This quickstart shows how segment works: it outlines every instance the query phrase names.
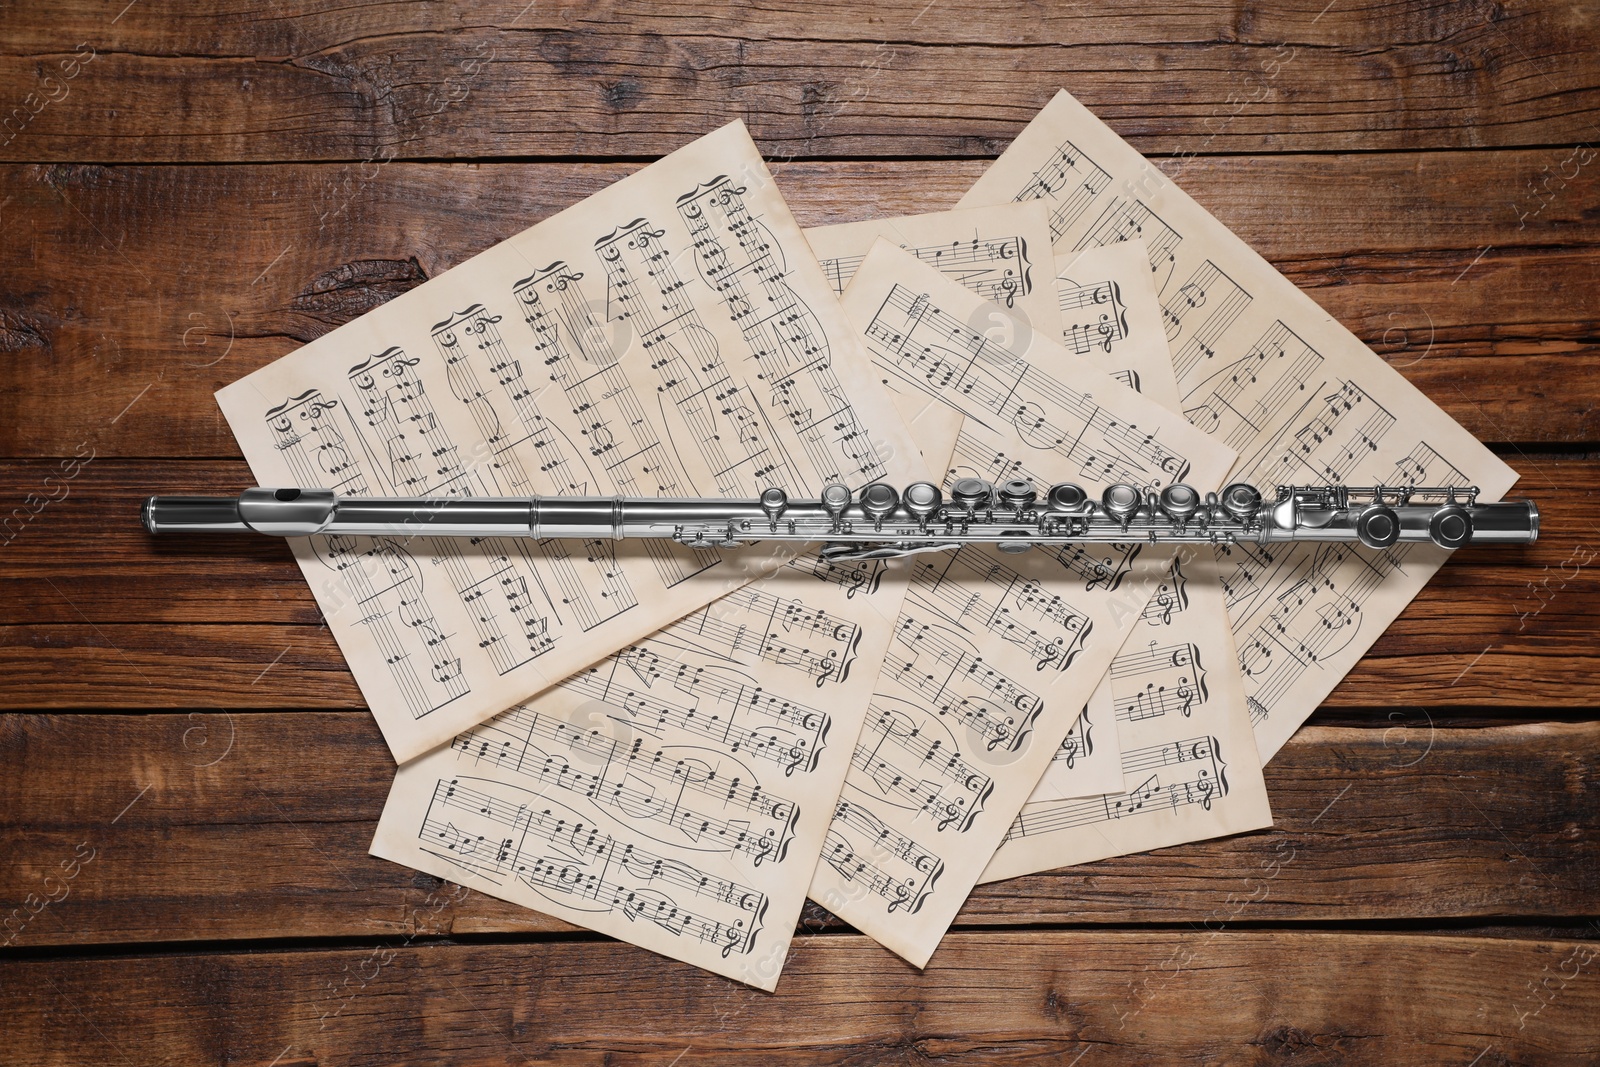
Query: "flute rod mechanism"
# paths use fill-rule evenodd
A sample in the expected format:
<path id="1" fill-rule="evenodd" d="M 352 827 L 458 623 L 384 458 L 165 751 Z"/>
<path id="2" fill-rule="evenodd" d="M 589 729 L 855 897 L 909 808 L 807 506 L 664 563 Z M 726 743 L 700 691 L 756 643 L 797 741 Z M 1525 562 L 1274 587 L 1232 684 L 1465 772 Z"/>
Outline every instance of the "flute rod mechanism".
<path id="1" fill-rule="evenodd" d="M 252 488 L 235 497 L 149 497 L 142 520 L 150 533 L 256 533 L 280 536 L 332 535 L 615 539 L 661 538 L 696 547 L 734 547 L 759 541 L 825 542 L 824 558 L 841 560 L 890 557 L 988 542 L 1008 551 L 1072 543 L 1213 543 L 1350 542 L 1381 550 L 1400 543 L 1430 542 L 1448 550 L 1474 544 L 1532 543 L 1539 534 L 1539 513 L 1533 501 L 1480 502 L 1476 487 L 1279 486 L 1270 502 L 1254 487 L 1240 482 L 1203 497 L 1190 486 L 1175 483 L 1159 490 L 1127 484 L 1111 485 L 1095 501 L 1077 484 L 1057 483 L 1041 494 L 1031 482 L 1013 479 L 998 486 L 973 477 L 954 482 L 948 499 L 932 482 L 913 483 L 902 492 L 883 482 L 854 491 L 841 484 L 828 485 L 816 499 L 791 500 L 781 488 L 769 488 L 757 499 L 596 497 L 400 498 L 345 496 L 317 488 Z"/>

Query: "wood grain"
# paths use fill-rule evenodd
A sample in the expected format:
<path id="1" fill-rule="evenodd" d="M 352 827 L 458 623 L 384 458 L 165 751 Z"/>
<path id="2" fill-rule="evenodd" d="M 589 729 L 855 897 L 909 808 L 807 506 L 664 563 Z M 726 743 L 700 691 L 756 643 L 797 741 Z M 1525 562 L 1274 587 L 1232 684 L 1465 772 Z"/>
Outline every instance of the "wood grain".
<path id="1" fill-rule="evenodd" d="M 1113 10 L 954 0 L 861 8 L 841 0 L 773 5 L 604 3 L 345 5 L 319 13 L 285 1 L 260 18 L 137 5 L 115 18 L 91 0 L 73 0 L 40 19 L 17 7 L 0 26 L 0 94 L 13 115 L 1 153 L 14 160 L 195 161 L 659 155 L 735 116 L 745 119 L 767 154 L 794 157 L 993 155 L 1058 88 L 1067 87 L 1146 152 L 1338 151 L 1575 143 L 1596 137 L 1591 115 L 1600 97 L 1593 24 L 1580 4 L 1506 7 L 1483 0 L 1453 5 L 1380 4 L 1346 8 L 1314 0 L 1269 6 L 1131 3 Z"/>
<path id="2" fill-rule="evenodd" d="M 0 421 L 0 456 L 67 456 L 91 447 L 101 456 L 230 456 L 239 454 L 211 395 L 219 388 L 630 172 L 633 165 L 396 165 L 189 167 L 0 167 L 0 257 L 9 266 L 0 291 L 0 388 L 14 400 L 12 417 Z M 1547 201 L 1518 199 L 1518 189 L 1561 158 L 1542 150 L 1168 160 L 1187 189 L 1482 440 L 1534 443 L 1579 442 L 1600 436 L 1600 320 L 1591 294 L 1600 288 L 1600 258 L 1590 217 L 1600 206 L 1600 165 L 1582 168 Z M 802 224 L 948 208 L 983 169 L 983 162 L 796 164 L 779 169 L 779 180 Z"/>
<path id="3" fill-rule="evenodd" d="M 60 477 L 59 461 L 0 461 L 0 500 L 18 502 L 0 517 L 10 541 L 0 548 L 0 592 L 19 608 L 11 623 L 0 623 L 0 707 L 208 708 L 363 707 L 358 691 L 284 543 L 261 538 L 149 538 L 137 521 L 139 505 L 150 493 L 235 493 L 254 481 L 241 461 L 151 461 L 95 459 L 70 480 Z M 1542 538 L 1535 545 L 1468 548 L 1456 554 L 1328 699 L 1329 706 L 1381 707 L 1396 704 L 1432 707 L 1489 704 L 1506 707 L 1600 706 L 1600 650 L 1591 638 L 1600 600 L 1600 462 L 1591 459 L 1509 456 L 1525 475 L 1513 494 L 1533 496 L 1541 508 Z"/>
<path id="4" fill-rule="evenodd" d="M 0 676 L 0 1058 L 8 1063 L 435 1064 L 1202 1064 L 1561 1065 L 1600 1062 L 1600 794 L 1600 578 L 1600 254 L 1600 22 L 1583 3 L 1038 3 L 1031 0 L 684 2 L 573 0 L 219 6 L 60 2 L 0 6 Z M 949 207 L 1059 87 L 1068 88 L 1521 474 L 1544 514 L 1542 541 L 1524 550 L 1464 550 L 1443 569 L 1266 770 L 1277 827 L 980 887 L 922 974 L 810 905 L 773 997 L 365 854 L 394 766 L 284 544 L 266 539 L 149 540 L 134 521 L 147 493 L 232 492 L 252 481 L 211 393 L 736 116 L 748 123 L 803 225 Z"/>
<path id="5" fill-rule="evenodd" d="M 776 995 L 761 994 L 621 944 L 409 945 L 391 941 L 368 948 L 12 962 L 0 965 L 14 1064 L 60 1063 L 87 1056 L 103 1062 L 417 1064 L 740 1064 L 1147 1063 L 1378 1064 L 1589 1064 L 1600 1051 L 1592 1020 L 1600 1010 L 1595 944 L 1581 941 L 1293 932 L 991 933 L 951 935 L 920 974 L 859 936 L 814 936 L 795 945 Z"/>
<path id="6" fill-rule="evenodd" d="M 562 922 L 365 855 L 394 770 L 374 725 L 364 713 L 305 712 L 280 714 L 12 715 L 0 721 L 0 844 L 10 861 L 0 872 L 0 916 L 21 912 L 66 859 L 94 852 L 61 899 L 15 933 L 18 947 L 293 937 L 405 937 L 571 931 Z M 1276 830 L 1129 856 L 980 887 L 968 901 L 956 925 L 1296 922 L 1450 921 L 1511 915 L 1557 919 L 1588 912 L 1600 891 L 1599 723 L 1538 723 L 1486 728 L 1437 728 L 1421 710 L 1406 710 L 1367 728 L 1305 727 L 1266 769 Z M 818 910 L 814 929 L 838 925 Z"/>

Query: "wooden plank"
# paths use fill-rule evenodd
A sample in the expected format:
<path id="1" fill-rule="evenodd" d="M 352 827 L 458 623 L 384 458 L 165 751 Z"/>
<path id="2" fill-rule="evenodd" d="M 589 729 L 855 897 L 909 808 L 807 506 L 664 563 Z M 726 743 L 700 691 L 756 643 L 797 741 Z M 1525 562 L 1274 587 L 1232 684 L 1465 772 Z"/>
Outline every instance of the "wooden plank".
<path id="1" fill-rule="evenodd" d="M 987 933 L 951 935 L 920 974 L 860 936 L 813 936 L 792 949 L 777 994 L 763 994 L 619 944 L 380 945 L 341 950 L 10 961 L 0 966 L 0 988 L 8 1003 L 8 1054 L 17 1065 L 82 1061 L 275 1064 L 356 1063 L 549 1064 L 650 1063 L 1077 1063 L 1096 1065 L 1211 1062 L 1425 1064 L 1591 1064 L 1600 1051 L 1593 1023 L 1600 1006 L 1595 944 L 1583 941 L 1297 932 Z"/>
<path id="2" fill-rule="evenodd" d="M 142 498 L 153 493 L 234 493 L 253 481 L 241 461 L 182 462 L 97 459 L 62 479 L 59 461 L 0 461 L 0 523 L 10 541 L 0 548 L 0 592 L 19 609 L 0 630 L 0 707 L 259 708 L 364 706 L 285 544 L 262 538 L 152 539 L 136 519 Z M 1600 650 L 1593 645 L 1593 618 L 1600 613 L 1600 576 L 1592 564 L 1600 547 L 1600 463 L 1592 459 L 1510 456 L 1526 475 L 1514 493 L 1534 497 L 1542 509 L 1542 538 L 1534 546 L 1469 548 L 1455 555 L 1328 699 L 1329 706 L 1600 706 Z"/>
<path id="3" fill-rule="evenodd" d="M 0 159 L 215 162 L 331 159 L 366 163 L 200 166 L 0 166 L 0 457 L 0 640 L 0 707 L 72 707 L 74 714 L 0 713 L 0 992 L 7 999 L 6 1062 L 653 1062 L 1154 1062 L 1590 1063 L 1600 1058 L 1600 944 L 1566 939 L 1599 898 L 1600 669 L 1593 643 L 1600 508 L 1600 333 L 1594 229 L 1600 186 L 1587 144 L 1600 136 L 1593 17 L 1579 5 L 1324 5 L 1080 8 L 955 0 L 864 8 L 830 0 L 735 8 L 710 4 L 348 5 L 319 11 L 276 0 L 260 16 L 64 1 L 45 18 L 0 9 Z M 916 973 L 816 908 L 808 912 L 778 997 L 765 996 L 365 854 L 394 768 L 283 544 L 264 539 L 151 542 L 130 521 L 144 492 L 228 491 L 250 482 L 210 392 L 637 167 L 566 159 L 648 159 L 739 113 L 774 157 L 993 156 L 1060 83 L 1068 85 L 1165 168 L 1480 438 L 1499 443 L 1545 510 L 1545 540 L 1527 551 L 1467 551 L 1450 563 L 1330 699 L 1347 724 L 1304 728 L 1267 770 L 1278 828 L 983 887 L 925 973 Z M 806 224 L 951 204 L 987 161 L 791 163 L 779 175 Z M 381 163 L 392 157 L 564 160 L 475 166 Z M 1403 930 L 1303 932 L 1283 923 L 1398 923 Z"/>
<path id="4" fill-rule="evenodd" d="M 115 22 L 117 39 L 133 52 L 190 55 L 258 53 L 282 59 L 311 49 L 332 50 L 356 37 L 508 29 L 549 36 L 560 28 L 554 23 L 585 17 L 584 31 L 606 42 L 643 35 L 684 36 L 711 26 L 731 38 L 789 43 L 822 38 L 868 43 L 885 39 L 954 46 L 1004 41 L 1016 45 L 1139 41 L 1149 45 L 1297 41 L 1330 40 L 1363 32 L 1369 36 L 1389 35 L 1390 46 L 1421 43 L 1413 38 L 1428 38 L 1435 42 L 1494 17 L 1503 33 L 1519 30 L 1529 36 L 1563 25 L 1567 30 L 1551 37 L 1562 41 L 1590 30 L 1585 19 L 1556 5 L 1499 12 L 1479 8 L 1442 12 L 1398 3 L 1370 9 L 1329 8 L 1312 0 L 1290 0 L 1266 10 L 1243 12 L 1230 8 L 1176 10 L 1136 0 L 1090 14 L 1069 9 L 1033 8 L 1013 0 L 941 0 L 931 9 L 924 3 L 885 3 L 863 20 L 858 9 L 834 0 L 810 3 L 780 2 L 752 9 L 729 4 L 686 1 L 664 6 L 643 0 L 551 0 L 529 11 L 516 3 L 484 3 L 471 10 L 490 26 L 466 27 L 450 3 L 415 10 L 367 4 L 328 7 L 280 0 L 273 19 L 241 20 L 229 12 L 200 10 L 181 20 L 162 10 L 131 12 Z M 88 0 L 68 0 L 54 4 L 48 21 L 8 11 L 2 22 L 9 55 L 51 53 L 108 30 L 106 13 Z"/>
<path id="5" fill-rule="evenodd" d="M 288 3 L 263 20 L 222 11 L 179 15 L 141 4 L 112 20 L 91 0 L 76 0 L 40 20 L 19 9 L 4 21 L 0 98 L 8 102 L 4 157 L 18 160 L 191 161 L 379 158 L 386 153 L 429 158 L 657 155 L 738 115 L 771 154 L 806 157 L 992 154 L 1060 87 L 1067 86 L 1146 151 L 1168 152 L 1336 151 L 1571 143 L 1592 138 L 1600 87 L 1593 25 L 1578 4 L 1519 8 L 1398 4 L 1348 9 L 1305 0 L 1260 9 L 1231 5 L 1173 7 L 1146 1 L 1092 14 L 1017 1 L 947 0 L 878 5 L 869 19 L 845 0 L 777 5 L 601 3 L 502 3 L 469 12 L 458 5 L 355 5 L 314 13 Z"/>
<path id="6" fill-rule="evenodd" d="M 309 588 L 284 539 L 228 536 L 151 538 L 140 522 L 141 503 L 150 495 L 234 494 L 255 482 L 243 461 L 152 461 L 97 459 L 63 468 L 62 461 L 0 461 L 0 599 L 19 608 L 13 618 L 37 624 L 174 623 L 284 623 L 283 636 L 300 638 L 322 620 Z"/>
<path id="7" fill-rule="evenodd" d="M 394 773 L 375 727 L 364 713 L 303 712 L 278 714 L 6 715 L 0 720 L 0 842 L 9 861 L 0 871 L 0 921 L 17 947 L 289 937 L 424 936 L 567 931 L 565 924 L 365 854 Z M 1277 829 L 1115 859 L 979 887 L 957 919 L 958 925 L 1430 921 L 1508 916 L 1555 919 L 1590 912 L 1600 890 L 1600 723 L 1534 723 L 1484 728 L 1438 728 L 1414 708 L 1370 727 L 1307 727 L 1298 733 L 1266 770 Z M 56 898 L 34 918 L 29 894 Z M 813 928 L 837 925 L 819 909 Z M 65 879 L 75 856 L 82 870 Z"/>
<path id="8" fill-rule="evenodd" d="M 202 624 L 182 627 L 80 623 L 0 626 L 0 671 L 11 677 L 0 685 L 0 707 L 21 708 L 113 707 L 118 708 L 280 708 L 290 706 L 345 708 L 364 706 L 354 681 L 328 632 L 310 627 Z"/>
<path id="9" fill-rule="evenodd" d="M 211 396 L 215 390 L 618 178 L 632 165 L 136 167 L 0 167 L 0 256 L 9 266 L 0 302 L 0 388 L 14 399 L 13 417 L 0 421 L 0 455 L 237 456 L 237 449 Z M 1494 441 L 1573 442 L 1600 439 L 1600 321 L 1590 294 L 1600 288 L 1600 265 L 1587 216 L 1600 201 L 1600 166 L 1586 167 L 1535 215 L 1513 192 L 1555 159 L 1548 152 L 1510 151 L 1190 160 L 1178 168 L 1184 185 L 1478 436 Z M 982 163 L 798 164 L 781 169 L 779 181 L 805 224 L 947 208 L 982 170 Z"/>

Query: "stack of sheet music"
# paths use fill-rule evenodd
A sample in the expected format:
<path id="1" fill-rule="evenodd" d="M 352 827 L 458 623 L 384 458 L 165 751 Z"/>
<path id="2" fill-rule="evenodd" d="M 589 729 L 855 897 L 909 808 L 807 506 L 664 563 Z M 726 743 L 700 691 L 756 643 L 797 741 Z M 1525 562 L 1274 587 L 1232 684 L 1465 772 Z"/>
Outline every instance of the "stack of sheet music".
<path id="1" fill-rule="evenodd" d="M 845 566 L 757 547 L 724 554 L 646 543 L 328 537 L 297 540 L 294 551 L 400 766 L 372 853 L 769 990 L 776 985 L 806 895 L 914 964 L 925 964 L 974 884 L 1271 825 L 1262 767 L 1444 560 L 1431 545 L 1378 554 L 1339 545 L 1170 550 L 1134 545 L 1001 554 L 982 548 Z M 1516 475 L 1063 91 L 951 211 L 800 231 L 742 124 L 728 125 L 221 391 L 218 398 L 260 484 L 318 485 L 371 495 L 740 495 L 971 476 L 1103 484 L 1476 484 L 1494 500 Z"/>

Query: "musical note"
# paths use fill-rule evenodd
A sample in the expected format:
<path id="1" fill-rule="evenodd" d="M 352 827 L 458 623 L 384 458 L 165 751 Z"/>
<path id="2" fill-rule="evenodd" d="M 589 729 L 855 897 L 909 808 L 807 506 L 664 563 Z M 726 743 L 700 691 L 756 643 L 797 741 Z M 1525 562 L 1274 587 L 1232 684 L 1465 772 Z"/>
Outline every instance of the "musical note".
<path id="1" fill-rule="evenodd" d="M 1141 816 L 1172 815 L 1192 808 L 1207 814 L 1230 793 L 1226 764 L 1222 761 L 1220 744 L 1215 737 L 1189 737 L 1175 742 L 1127 750 L 1123 756 L 1124 771 L 1136 784 L 1126 792 L 1028 805 L 1008 832 L 1008 844 Z"/>
<path id="2" fill-rule="evenodd" d="M 413 554 L 395 540 L 335 535 L 308 539 L 313 554 L 349 591 L 359 614 L 357 622 L 371 638 L 386 673 L 412 719 L 419 719 L 467 695 L 472 690 L 425 590 L 425 577 Z M 275 448 L 298 485 L 320 485 L 326 476 L 335 479 L 339 492 L 357 496 L 371 494 L 360 460 L 347 442 L 335 417 L 342 407 L 313 388 L 267 410 L 266 419 Z"/>
<path id="3" fill-rule="evenodd" d="M 698 665 L 691 660 L 672 657 L 670 646 L 659 641 L 646 646 L 633 646 L 610 659 L 563 682 L 563 688 L 606 703 L 611 718 L 659 737 L 667 735 L 667 727 L 717 742 L 728 754 L 777 762 L 786 775 L 815 769 L 833 720 L 826 713 L 768 689 L 751 676 L 732 669 Z M 767 721 L 751 725 L 752 717 Z"/>
<path id="4" fill-rule="evenodd" d="M 912 704 L 879 696 L 871 705 L 863 731 L 852 758 L 852 765 L 861 775 L 847 778 L 847 787 L 882 803 L 932 817 L 936 830 L 968 831 L 995 786 L 993 779 L 966 759 L 954 734 L 941 723 L 920 714 Z"/>
<path id="5" fill-rule="evenodd" d="M 1036 196 L 1056 208 L 1071 206 L 1070 219 L 1055 232 L 1057 250 L 1082 249 L 1142 236 L 1162 303 L 1162 324 L 1171 346 L 1185 414 L 1199 427 L 1242 454 L 1228 479 L 1263 485 L 1474 485 L 1503 493 L 1516 475 L 1420 393 L 1403 381 L 1311 299 L 1178 189 L 1157 164 L 1144 158 L 1067 93 L 1060 93 L 961 200 L 964 209 Z M 1214 675 L 1230 659 L 1244 664 L 1243 704 L 1254 721 L 1263 757 L 1275 752 L 1414 594 L 1436 564 L 1430 552 L 1392 552 L 1382 581 L 1364 571 L 1373 564 L 1362 550 L 1229 545 L 1222 579 L 1237 650 L 1204 657 Z M 1080 862 L 1095 850 L 1074 844 L 1050 855 L 1056 862 Z M 1088 170 L 1077 158 L 1092 159 L 1098 183 L 1088 196 L 1077 177 Z"/>
<path id="6" fill-rule="evenodd" d="M 596 311 L 597 303 L 582 288 L 583 274 L 558 261 L 513 284 L 513 294 L 535 341 L 533 356 L 541 375 L 558 386 L 578 426 L 584 450 L 601 466 L 620 494 L 641 497 L 690 495 L 691 485 L 620 365 L 619 337 Z M 536 403 L 538 392 L 519 361 L 511 363 L 497 376 L 513 403 L 518 416 L 541 452 L 541 471 L 555 472 L 550 480 L 558 483 L 569 466 Z M 712 550 L 688 548 L 650 539 L 645 547 L 663 581 L 669 588 L 716 565 L 720 557 Z M 570 486 L 555 492 L 576 491 Z"/>
<path id="7" fill-rule="evenodd" d="M 630 921 L 644 918 L 672 934 L 718 945 L 724 954 L 751 951 L 769 903 L 765 893 L 730 879 L 709 874 L 681 860 L 652 852 L 617 836 L 610 827 L 555 799 L 489 779 L 459 776 L 437 781 L 418 835 L 424 850 L 500 886 L 508 876 L 557 899 L 576 898 L 606 911 L 621 911 Z M 676 896 L 693 902 L 692 906 L 676 904 Z"/>
<path id="8" fill-rule="evenodd" d="M 526 781 L 534 788 L 561 788 L 628 821 L 634 831 L 655 840 L 689 850 L 742 853 L 757 865 L 764 861 L 781 862 L 792 838 L 799 809 L 795 802 L 766 790 L 755 772 L 730 753 L 708 746 L 647 744 L 643 737 L 626 742 L 596 729 L 585 730 L 566 721 L 520 705 L 452 741 L 450 748 L 475 764 L 486 764 L 505 773 L 510 781 Z"/>
<path id="9" fill-rule="evenodd" d="M 784 599 L 751 587 L 735 592 L 668 628 L 662 635 L 665 640 L 685 643 L 698 651 L 738 662 L 741 656 L 751 654 L 768 663 L 794 670 L 809 678 L 817 688 L 848 680 L 862 637 L 862 629 L 856 622 L 811 606 L 797 598 Z"/>
<path id="10" fill-rule="evenodd" d="M 1363 554 L 1346 545 L 1306 545 L 1281 554 L 1267 570 L 1248 581 L 1235 576 L 1238 592 L 1233 598 L 1232 623 L 1249 694 L 1262 718 L 1308 673 L 1321 673 L 1358 639 L 1364 628 L 1365 606 L 1397 574 L 1403 574 L 1408 554 L 1404 549 L 1389 554 Z"/>
<path id="11" fill-rule="evenodd" d="M 908 560 L 911 581 L 846 781 L 845 798 L 900 834 L 918 841 L 943 864 L 939 887 L 921 903 L 921 925 L 909 929 L 885 902 L 909 877 L 891 861 L 869 851 L 870 840 L 834 823 L 839 864 L 824 864 L 812 889 L 832 910 L 916 964 L 924 959 L 967 888 L 982 874 L 985 850 L 999 843 L 1036 779 L 1049 765 L 1070 763 L 1091 781 L 1121 784 L 1115 740 L 1091 734 L 1083 700 L 1114 655 L 1119 629 L 1137 619 L 1147 591 L 1166 563 L 1136 544 L 1076 546 L 1080 553 L 1049 551 L 1006 555 L 984 545 Z M 859 325 L 876 367 L 910 407 L 940 403 L 964 416 L 944 482 L 971 475 L 998 482 L 1025 478 L 1044 490 L 1051 480 L 1078 480 L 1093 485 L 1121 479 L 1156 488 L 1192 469 L 1222 474 L 1231 456 L 1175 414 L 1136 394 L 1056 342 L 1021 328 L 988 328 L 1000 312 L 923 262 L 881 239 L 867 255 L 845 294 L 845 310 Z M 1083 296 L 1085 305 L 1122 307 L 1119 288 Z M 1111 594 L 1124 588 L 1134 606 L 1120 615 Z M 869 890 L 860 901 L 850 893 L 852 877 Z M 1149 300 L 1140 313 L 1155 319 L 1155 301 Z M 1141 327 L 1160 340 L 1152 321 Z"/>
<path id="12" fill-rule="evenodd" d="M 1110 183 L 1110 175 L 1070 141 L 1064 140 L 1058 144 L 1041 165 L 1033 171 L 1029 181 L 1014 196 L 1013 200 L 1045 199 L 1053 202 L 1050 225 L 1053 240 L 1059 242 Z"/>
<path id="13" fill-rule="evenodd" d="M 854 599 L 859 595 L 865 597 L 876 593 L 880 587 L 886 572 L 883 560 L 866 560 L 843 563 L 825 563 L 816 555 L 808 554 L 800 556 L 786 564 L 788 568 L 808 575 L 822 582 L 843 588 L 847 599 Z"/>
<path id="14" fill-rule="evenodd" d="M 995 344 L 956 317 L 930 302 L 929 295 L 895 284 L 863 331 L 877 366 L 903 386 L 929 394 L 989 428 L 1010 428 L 1031 453 L 1046 452 L 1051 468 L 1094 482 L 1122 481 L 1158 487 L 1187 476 L 1191 462 L 1170 447 L 1159 429 L 1141 430 L 1137 421 L 1116 418 L 1092 397 Z"/>
<path id="15" fill-rule="evenodd" d="M 963 549 L 937 557 L 918 557 L 912 566 L 913 593 L 922 609 L 936 613 L 955 625 L 974 620 L 979 629 L 1022 648 L 1035 663 L 1035 671 L 1067 671 L 1084 648 L 1094 622 L 1070 602 L 1064 592 L 1053 584 L 1022 573 L 982 554 Z"/>
<path id="16" fill-rule="evenodd" d="M 1107 280 L 1081 285 L 1058 283 L 1058 297 L 1063 323 L 1062 336 L 1068 347 L 1077 355 L 1085 355 L 1097 349 L 1106 354 L 1111 353 L 1116 343 L 1128 335 L 1127 313 L 1119 286 L 1115 281 Z"/>
<path id="17" fill-rule="evenodd" d="M 1018 300 L 1033 291 L 1032 270 L 1026 238 L 1018 235 L 979 236 L 975 230 L 972 239 L 927 245 L 912 245 L 901 242 L 900 247 L 982 297 L 1008 308 L 1016 308 Z M 865 258 L 865 254 L 825 258 L 823 265 L 837 292 L 841 294 Z"/>
<path id="18" fill-rule="evenodd" d="M 930 710 L 957 723 L 987 750 L 1002 748 L 1014 751 L 1022 745 L 1045 706 L 1042 698 L 984 660 L 975 643 L 949 626 L 919 618 L 916 611 L 924 605 L 918 600 L 910 600 L 895 625 L 895 641 L 885 659 L 879 682 L 891 682 L 928 700 Z"/>
<path id="19" fill-rule="evenodd" d="M 401 767 L 372 848 L 379 855 L 770 990 L 778 975 L 854 745 L 875 680 L 859 664 L 880 661 L 906 583 L 877 564 L 784 566 L 792 551 L 717 552 L 653 540 L 411 537 L 401 526 L 391 536 L 300 540 L 294 545 L 321 609 Z M 800 496 L 832 480 L 912 482 L 931 475 L 824 280 L 746 131 L 734 124 L 492 249 L 224 390 L 218 400 L 262 483 L 425 499 L 494 498 L 538 521 L 528 497 L 748 497 L 777 484 Z"/>
<path id="20" fill-rule="evenodd" d="M 822 860 L 837 871 L 847 884 L 861 884 L 886 902 L 888 912 L 899 910 L 908 915 L 917 913 L 932 892 L 944 868 L 943 860 L 910 837 L 895 830 L 877 817 L 865 805 L 842 799 L 838 804 L 823 847 Z M 897 874 L 890 874 L 885 868 L 891 865 L 899 869 Z"/>
<path id="21" fill-rule="evenodd" d="M 1385 485 L 1410 488 L 1420 485 L 1460 486 L 1469 484 L 1470 480 L 1465 473 L 1447 460 L 1431 445 L 1425 440 L 1419 440 L 1407 454 L 1395 461 L 1394 470 L 1384 481 Z"/>
<path id="22" fill-rule="evenodd" d="M 1216 367 L 1212 373 L 1197 382 L 1183 397 L 1184 413 L 1195 426 L 1218 437 L 1235 449 L 1245 447 L 1270 431 L 1282 416 L 1305 403 L 1304 397 L 1324 387 L 1318 372 L 1325 358 L 1279 320 L 1268 329 L 1245 355 Z"/>
<path id="23" fill-rule="evenodd" d="M 787 460 L 787 477 L 767 475 L 765 484 L 818 485 L 834 482 L 857 483 L 881 478 L 885 469 L 866 431 L 856 418 L 835 370 L 830 342 L 811 306 L 793 289 L 784 253 L 760 216 L 750 211 L 743 188 L 722 175 L 680 196 L 676 206 L 691 235 L 697 268 L 708 286 L 718 291 L 730 320 L 741 332 L 759 376 L 767 385 L 766 417 L 786 421 L 799 439 L 807 461 L 802 468 Z M 659 271 L 671 265 L 656 264 Z"/>
<path id="24" fill-rule="evenodd" d="M 1359 385 L 1346 379 L 1303 401 L 1281 430 L 1267 438 L 1239 464 L 1243 479 L 1260 485 L 1317 484 L 1343 484 L 1356 476 L 1356 471 L 1376 456 L 1386 437 L 1398 420 L 1394 414 Z"/>
<path id="25" fill-rule="evenodd" d="M 1152 640 L 1145 649 L 1123 653 L 1113 660 L 1110 673 L 1117 718 L 1130 722 L 1175 713 L 1187 718 L 1207 700 L 1206 672 L 1201 662 L 1201 650 L 1193 643 L 1161 645 Z"/>
<path id="26" fill-rule="evenodd" d="M 1161 308 L 1169 342 L 1173 344 L 1181 337 L 1187 336 L 1181 347 L 1177 347 L 1172 358 L 1180 389 L 1192 390 L 1194 378 L 1205 363 L 1216 358 L 1219 341 L 1252 303 L 1252 296 L 1208 258 L 1203 262 Z"/>
<path id="27" fill-rule="evenodd" d="M 1085 236 L 1074 247 L 1074 251 L 1132 240 L 1138 238 L 1145 242 L 1158 293 L 1164 293 L 1177 264 L 1175 252 L 1183 237 L 1146 204 L 1136 199 L 1114 197 Z"/>
<path id="28" fill-rule="evenodd" d="M 461 460 L 459 446 L 445 428 L 417 368 L 419 362 L 396 345 L 349 369 L 347 376 L 362 403 L 368 448 L 382 447 L 389 459 L 388 488 L 390 495 L 482 496 L 528 491 L 521 465 L 498 428 L 499 420 L 487 398 L 472 387 L 471 371 L 464 363 L 453 374 L 499 462 L 470 469 Z M 445 573 L 465 609 L 475 637 L 497 673 L 503 675 L 555 649 L 551 629 L 560 612 L 547 598 L 534 599 L 533 590 L 545 588 L 527 544 L 515 539 L 485 538 L 478 543 L 483 551 L 465 555 L 449 546 L 426 541 L 424 550 Z M 434 327 L 435 343 L 444 346 L 443 336 L 454 336 L 450 322 Z M 618 597 L 617 612 L 633 605 L 630 597 Z"/>

